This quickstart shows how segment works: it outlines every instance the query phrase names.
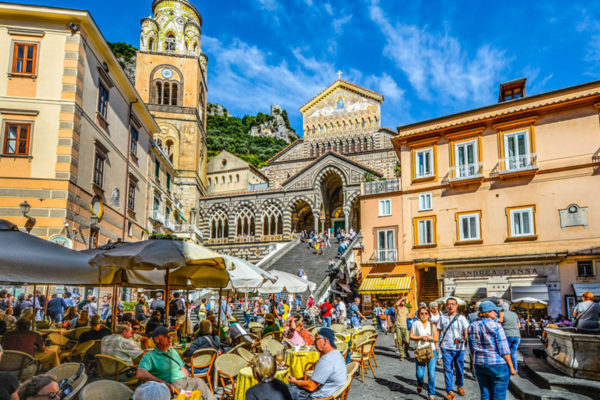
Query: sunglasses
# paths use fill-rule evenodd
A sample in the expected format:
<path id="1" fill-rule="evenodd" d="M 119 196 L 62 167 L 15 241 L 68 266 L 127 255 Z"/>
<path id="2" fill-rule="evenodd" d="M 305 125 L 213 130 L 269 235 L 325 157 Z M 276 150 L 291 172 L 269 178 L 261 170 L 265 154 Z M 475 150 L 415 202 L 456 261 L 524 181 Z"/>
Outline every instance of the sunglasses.
<path id="1" fill-rule="evenodd" d="M 44 394 L 38 394 L 34 397 L 39 398 L 45 398 L 54 399 L 60 396 L 61 395 L 61 391 L 57 391 L 59 392 L 52 392 Z"/>

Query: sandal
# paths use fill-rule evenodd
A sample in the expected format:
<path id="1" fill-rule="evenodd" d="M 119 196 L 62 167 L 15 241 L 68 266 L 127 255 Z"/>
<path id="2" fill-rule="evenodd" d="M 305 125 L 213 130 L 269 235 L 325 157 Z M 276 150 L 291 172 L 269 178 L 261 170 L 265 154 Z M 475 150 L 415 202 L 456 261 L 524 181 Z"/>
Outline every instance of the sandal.
<path id="1" fill-rule="evenodd" d="M 416 389 L 418 394 L 420 394 L 422 391 L 422 386 L 417 386 L 417 387 Z"/>

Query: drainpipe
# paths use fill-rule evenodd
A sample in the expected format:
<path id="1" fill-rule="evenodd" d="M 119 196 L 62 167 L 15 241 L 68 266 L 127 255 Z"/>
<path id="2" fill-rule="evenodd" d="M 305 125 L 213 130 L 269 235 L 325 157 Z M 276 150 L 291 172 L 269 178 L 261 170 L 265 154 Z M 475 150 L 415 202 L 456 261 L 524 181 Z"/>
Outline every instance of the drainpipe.
<path id="1" fill-rule="evenodd" d="M 122 233 L 121 240 L 125 242 L 125 232 L 127 219 L 128 203 L 128 198 L 129 168 L 131 148 L 131 140 L 132 118 L 132 108 L 133 104 L 137 103 L 138 99 L 129 103 L 129 116 L 128 133 L 127 131 L 128 138 L 126 152 L 126 163 L 124 197 L 124 209 L 123 216 Z"/>

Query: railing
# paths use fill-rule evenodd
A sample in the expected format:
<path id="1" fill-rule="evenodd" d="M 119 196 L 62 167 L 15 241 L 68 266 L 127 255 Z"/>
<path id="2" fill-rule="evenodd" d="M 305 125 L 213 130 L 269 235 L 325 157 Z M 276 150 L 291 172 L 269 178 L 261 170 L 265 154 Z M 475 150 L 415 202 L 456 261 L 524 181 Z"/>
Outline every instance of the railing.
<path id="1" fill-rule="evenodd" d="M 372 256 L 369 261 L 374 263 L 393 262 L 398 262 L 398 256 L 397 249 L 379 249 L 375 250 Z"/>
<path id="2" fill-rule="evenodd" d="M 538 169 L 537 160 L 537 154 L 531 153 L 517 156 L 508 157 L 500 160 L 500 173 L 507 173 L 530 170 Z"/>
<path id="3" fill-rule="evenodd" d="M 172 231 L 174 231 L 175 227 L 174 223 L 172 221 L 168 220 L 166 222 L 165 220 L 164 226 L 168 229 Z"/>
<path id="4" fill-rule="evenodd" d="M 483 162 L 475 163 L 454 166 L 450 167 L 450 181 L 455 181 L 476 178 L 483 176 Z"/>
<path id="5" fill-rule="evenodd" d="M 183 214 L 184 212 L 184 208 L 182 204 L 177 198 L 173 198 L 173 203 L 178 210 Z"/>
<path id="6" fill-rule="evenodd" d="M 248 184 L 248 191 L 263 190 L 269 189 L 268 188 L 268 183 L 262 183 L 260 184 Z"/>
<path id="7" fill-rule="evenodd" d="M 370 195 L 374 194 L 394 192 L 399 191 L 400 181 L 399 177 L 396 179 L 384 180 L 368 182 L 364 182 L 362 185 L 362 195 Z"/>
<path id="8" fill-rule="evenodd" d="M 267 242 L 282 241 L 283 239 L 283 235 L 265 235 L 260 237 L 262 242 Z"/>
<path id="9" fill-rule="evenodd" d="M 161 223 L 164 223 L 164 216 L 161 212 L 157 210 L 153 210 L 152 215 L 152 219 Z"/>
<path id="10" fill-rule="evenodd" d="M 234 240 L 235 243 L 242 243 L 251 242 L 255 242 L 256 238 L 256 237 L 252 235 L 253 236 L 236 236 Z"/>
<path id="11" fill-rule="evenodd" d="M 222 238 L 216 239 L 212 238 L 214 239 L 208 239 L 206 242 L 206 244 L 210 245 L 219 244 L 227 244 L 229 240 L 228 238 Z"/>
<path id="12" fill-rule="evenodd" d="M 194 225 L 186 224 L 174 224 L 173 227 L 172 231 L 178 233 L 193 233 L 197 235 L 198 237 L 202 238 L 202 234 L 199 228 Z"/>

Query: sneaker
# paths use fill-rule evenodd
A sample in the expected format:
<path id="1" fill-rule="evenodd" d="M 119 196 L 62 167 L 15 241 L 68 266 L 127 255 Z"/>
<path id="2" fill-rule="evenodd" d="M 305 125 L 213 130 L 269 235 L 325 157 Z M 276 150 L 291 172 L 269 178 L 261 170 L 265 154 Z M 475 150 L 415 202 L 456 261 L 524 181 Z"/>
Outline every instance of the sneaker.
<path id="1" fill-rule="evenodd" d="M 454 391 L 449 391 L 445 397 L 445 399 L 449 400 L 453 400 L 455 396 L 453 392 Z"/>
<path id="2" fill-rule="evenodd" d="M 416 389 L 418 394 L 420 394 L 422 391 L 422 386 L 417 386 L 417 387 Z"/>
<path id="3" fill-rule="evenodd" d="M 457 393 L 461 396 L 465 396 L 465 391 L 463 387 L 458 387 L 457 389 Z"/>
<path id="4" fill-rule="evenodd" d="M 398 349 L 396 349 L 396 352 L 395 350 L 397 356 L 400 356 L 400 353 Z"/>

